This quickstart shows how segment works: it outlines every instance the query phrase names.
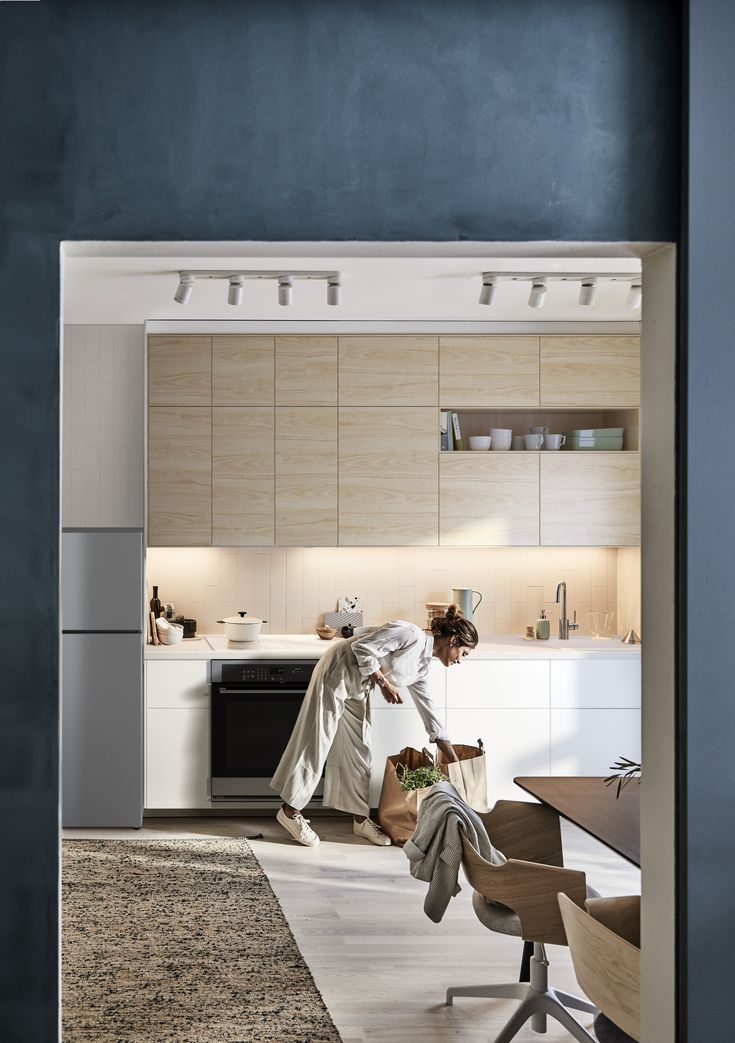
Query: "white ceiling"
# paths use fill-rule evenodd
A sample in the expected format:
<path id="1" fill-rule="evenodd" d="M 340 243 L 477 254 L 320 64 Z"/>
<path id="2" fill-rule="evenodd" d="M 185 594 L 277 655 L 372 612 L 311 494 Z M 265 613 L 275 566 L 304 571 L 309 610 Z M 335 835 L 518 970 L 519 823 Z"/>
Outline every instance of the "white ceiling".
<path id="1" fill-rule="evenodd" d="M 192 320 L 254 322 L 396 321 L 405 322 L 450 321 L 517 323 L 628 323 L 640 321 L 640 310 L 626 307 L 627 285 L 619 282 L 600 282 L 594 307 L 578 305 L 579 283 L 551 282 L 543 309 L 528 307 L 529 283 L 501 282 L 492 307 L 478 304 L 482 271 L 595 272 L 641 272 L 641 258 L 656 249 L 657 244 L 366 243 L 67 243 L 63 244 L 63 322 L 70 324 L 123 324 L 159 320 L 179 323 Z M 278 306 L 275 281 L 246 281 L 243 305 L 234 307 L 227 304 L 227 281 L 197 280 L 190 302 L 182 307 L 173 301 L 180 269 L 335 269 L 342 273 L 342 304 L 328 307 L 324 282 L 296 281 L 292 306 Z"/>

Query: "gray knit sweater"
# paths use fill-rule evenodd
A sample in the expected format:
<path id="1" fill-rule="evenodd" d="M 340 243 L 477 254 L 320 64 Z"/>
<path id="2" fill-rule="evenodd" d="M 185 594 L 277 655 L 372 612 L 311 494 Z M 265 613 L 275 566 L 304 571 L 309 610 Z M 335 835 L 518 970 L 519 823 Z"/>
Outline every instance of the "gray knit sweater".
<path id="1" fill-rule="evenodd" d="M 448 781 L 434 785 L 419 806 L 416 830 L 403 849 L 409 859 L 411 876 L 430 883 L 424 904 L 425 914 L 435 922 L 440 922 L 452 897 L 459 893 L 458 875 L 462 857 L 462 830 L 476 850 L 489 862 L 500 865 L 506 861 L 505 857 L 492 846 L 483 823 L 475 811 L 463 800 L 454 786 Z"/>

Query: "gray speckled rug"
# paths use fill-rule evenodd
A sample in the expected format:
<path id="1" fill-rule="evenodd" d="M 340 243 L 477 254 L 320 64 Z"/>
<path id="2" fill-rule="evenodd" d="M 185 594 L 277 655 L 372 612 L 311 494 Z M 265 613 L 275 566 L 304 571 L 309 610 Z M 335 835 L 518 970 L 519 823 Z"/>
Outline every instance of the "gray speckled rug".
<path id="1" fill-rule="evenodd" d="M 245 839 L 230 838 L 174 840 L 64 840 L 63 845 L 62 994 L 64 1043 L 323 1043 L 339 1043 L 340 1038 L 290 930 L 270 885 Z"/>

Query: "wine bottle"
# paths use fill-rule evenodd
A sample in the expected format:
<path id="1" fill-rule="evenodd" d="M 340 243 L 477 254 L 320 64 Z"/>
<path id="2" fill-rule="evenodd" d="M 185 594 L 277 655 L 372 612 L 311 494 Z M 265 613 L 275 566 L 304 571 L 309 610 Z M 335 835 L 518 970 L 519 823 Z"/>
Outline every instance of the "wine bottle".
<path id="1" fill-rule="evenodd" d="M 153 585 L 153 596 L 150 601 L 150 608 L 155 620 L 161 616 L 162 607 L 161 602 L 158 597 L 158 585 Z"/>

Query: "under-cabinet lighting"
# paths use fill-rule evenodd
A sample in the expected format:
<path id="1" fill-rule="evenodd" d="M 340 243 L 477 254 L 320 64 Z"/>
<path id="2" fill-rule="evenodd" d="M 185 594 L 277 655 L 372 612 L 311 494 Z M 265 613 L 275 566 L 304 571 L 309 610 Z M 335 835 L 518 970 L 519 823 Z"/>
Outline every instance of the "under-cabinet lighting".
<path id="1" fill-rule="evenodd" d="M 174 297 L 175 302 L 182 304 L 188 303 L 192 293 L 194 279 L 191 274 L 181 273 L 177 290 Z"/>
<path id="2" fill-rule="evenodd" d="M 494 277 L 483 278 L 483 282 L 479 298 L 479 303 L 485 305 L 491 305 L 495 296 L 496 282 Z"/>
<path id="3" fill-rule="evenodd" d="M 244 279 L 242 276 L 233 276 L 229 278 L 228 300 L 228 304 L 233 305 L 241 305 L 243 297 Z"/>
<path id="4" fill-rule="evenodd" d="M 180 271 L 178 287 L 173 300 L 183 305 L 190 300 L 195 280 L 200 279 L 229 281 L 227 300 L 230 305 L 242 304 L 245 280 L 269 280 L 278 282 L 278 300 L 280 305 L 290 305 L 293 299 L 293 281 L 298 280 L 314 280 L 327 282 L 327 304 L 338 306 L 341 302 L 341 273 L 337 271 L 307 270 L 276 271 L 270 270 L 194 270 Z"/>
<path id="5" fill-rule="evenodd" d="M 581 282 L 578 303 L 583 306 L 592 306 L 595 302 L 597 286 L 596 279 L 592 278 Z"/>
<path id="6" fill-rule="evenodd" d="M 627 307 L 635 309 L 641 307 L 642 291 L 642 278 L 639 272 L 622 271 L 618 272 L 520 272 L 483 272 L 479 303 L 485 305 L 493 303 L 500 282 L 530 282 L 531 286 L 528 301 L 529 306 L 536 308 L 542 307 L 551 282 L 578 282 L 580 286 L 578 303 L 583 306 L 592 306 L 596 301 L 598 285 L 601 281 L 612 282 L 621 282 L 628 285 L 629 290 L 626 302 Z"/>
<path id="7" fill-rule="evenodd" d="M 642 299 L 642 286 L 640 281 L 631 284 L 628 294 L 627 301 L 627 307 L 639 309 L 641 307 Z"/>
<path id="8" fill-rule="evenodd" d="M 283 277 L 278 280 L 278 304 L 282 306 L 291 306 L 293 299 L 293 283 L 291 277 Z"/>
<path id="9" fill-rule="evenodd" d="M 529 294 L 528 303 L 530 307 L 539 308 L 543 306 L 547 290 L 547 286 L 545 280 L 534 280 Z"/>
<path id="10" fill-rule="evenodd" d="M 327 304 L 331 306 L 339 305 L 341 302 L 341 281 L 339 277 L 335 277 L 327 280 Z"/>

